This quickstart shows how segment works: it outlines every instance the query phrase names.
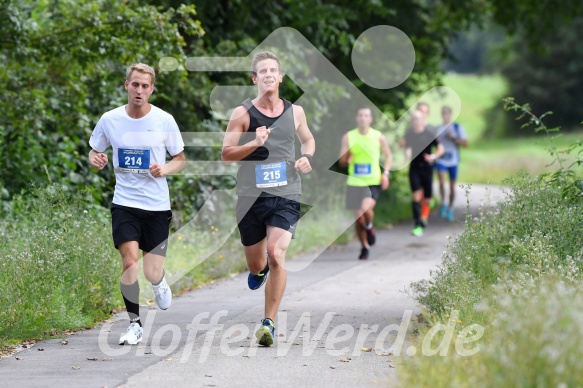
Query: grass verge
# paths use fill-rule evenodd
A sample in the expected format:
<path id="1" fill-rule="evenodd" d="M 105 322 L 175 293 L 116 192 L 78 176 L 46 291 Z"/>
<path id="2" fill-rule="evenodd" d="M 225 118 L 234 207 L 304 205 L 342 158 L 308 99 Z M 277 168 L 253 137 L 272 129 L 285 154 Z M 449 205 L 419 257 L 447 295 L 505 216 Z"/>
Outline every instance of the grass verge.
<path id="1" fill-rule="evenodd" d="M 105 224 L 107 216 L 105 209 L 85 206 L 79 196 L 72 198 L 57 185 L 41 189 L 34 189 L 34 198 L 16 200 L 14 204 L 18 209 L 14 218 L 5 220 L 0 227 L 2 238 L 0 244 L 0 317 L 0 349 L 23 339 L 54 335 L 65 330 L 90 326 L 95 320 L 105 318 L 122 299 L 113 291 L 117 287 L 120 263 L 112 246 L 109 231 Z"/>
<path id="2" fill-rule="evenodd" d="M 458 95 L 462 103 L 461 112 L 456 120 L 463 125 L 468 134 L 470 147 L 462 150 L 462 158 L 458 181 L 466 183 L 479 183 L 500 185 L 506 179 L 521 171 L 525 171 L 534 174 L 552 171 L 548 166 L 548 155 L 547 148 L 550 142 L 549 138 L 534 136 L 518 138 L 492 138 L 488 136 L 488 132 L 505 133 L 497 127 L 508 123 L 502 120 L 490 122 L 495 116 L 504 114 L 503 99 L 507 91 L 506 81 L 499 75 L 486 75 L 448 74 L 443 77 L 443 85 L 452 88 Z M 431 95 L 426 101 L 431 105 L 431 112 L 429 122 L 435 124 L 441 122 L 440 112 L 441 106 L 450 104 L 452 96 Z M 556 145 L 566 147 L 581 138 L 582 132 L 578 131 L 560 136 L 555 142 Z M 416 101 L 412 98 L 411 105 Z"/>
<path id="3" fill-rule="evenodd" d="M 583 338 L 579 324 L 583 305 L 583 237 L 579 231 L 583 222 L 583 194 L 577 172 L 566 165 L 553 173 L 547 173 L 534 176 L 521 172 L 505 182 L 508 187 L 508 197 L 493 211 L 485 211 L 476 219 L 468 218 L 466 231 L 450 245 L 439 268 L 432 272 L 429 280 L 413 283 L 411 293 L 427 310 L 429 322 L 447 321 L 457 310 L 460 323 L 480 325 L 484 330 L 475 355 L 463 356 L 455 349 L 443 356 L 415 357 L 405 364 L 399 375 L 404 386 L 463 387 L 477 386 L 482 387 L 582 386 L 583 382 Z M 573 145 L 580 157 L 582 150 L 581 141 Z M 423 339 L 429 327 L 418 336 Z M 459 338 L 463 334 L 459 331 L 454 334 Z"/>

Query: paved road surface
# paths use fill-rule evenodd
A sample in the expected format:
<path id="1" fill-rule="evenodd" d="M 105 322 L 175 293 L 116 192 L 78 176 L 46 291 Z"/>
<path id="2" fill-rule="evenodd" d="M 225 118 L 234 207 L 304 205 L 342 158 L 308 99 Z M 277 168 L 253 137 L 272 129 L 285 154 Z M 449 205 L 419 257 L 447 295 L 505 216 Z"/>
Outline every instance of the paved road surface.
<path id="1" fill-rule="evenodd" d="M 281 307 L 283 311 L 276 325 L 278 329 L 278 345 L 270 348 L 257 347 L 253 334 L 262 316 L 263 291 L 250 291 L 246 285 L 246 273 L 195 290 L 176 299 L 168 312 L 145 308 L 142 312 L 146 339 L 138 346 L 118 347 L 117 340 L 127 324 L 126 314 L 121 314 L 92 330 L 80 332 L 67 337 L 68 344 L 63 345 L 60 339 L 45 341 L 0 362 L 0 386 L 7 387 L 160 387 L 164 386 L 183 387 L 278 385 L 283 386 L 331 386 L 346 387 L 395 384 L 397 370 L 405 357 L 417 350 L 405 338 L 402 346 L 398 346 L 399 336 L 396 329 L 401 324 L 410 331 L 416 326 L 417 305 L 404 291 L 411 282 L 428 277 L 430 269 L 438 265 L 448 237 L 463 231 L 463 222 L 445 223 L 432 214 L 431 223 L 423 239 L 410 236 L 411 223 L 404 223 L 378 233 L 378 242 L 367 262 L 356 261 L 359 247 L 354 243 L 328 250 L 310 265 L 306 265 L 307 257 L 299 257 L 289 261 L 288 287 Z M 472 212 L 482 203 L 494 203 L 501 195 L 498 190 L 474 185 L 471 197 Z"/>

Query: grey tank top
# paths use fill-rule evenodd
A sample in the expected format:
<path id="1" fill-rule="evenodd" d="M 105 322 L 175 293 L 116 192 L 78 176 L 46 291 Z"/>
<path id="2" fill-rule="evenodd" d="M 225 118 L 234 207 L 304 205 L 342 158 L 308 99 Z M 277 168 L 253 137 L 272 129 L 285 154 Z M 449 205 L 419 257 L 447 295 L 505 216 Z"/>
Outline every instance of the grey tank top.
<path id="1" fill-rule="evenodd" d="M 264 146 L 258 148 L 239 163 L 236 190 L 238 196 L 276 196 L 287 197 L 301 194 L 301 177 L 294 167 L 296 158 L 295 145 L 296 130 L 291 102 L 284 99 L 284 111 L 280 116 L 270 117 L 263 114 L 254 106 L 251 100 L 247 99 L 242 104 L 248 111 L 250 118 L 249 129 L 240 137 L 239 146 L 255 140 L 255 133 L 257 128 L 263 126 L 270 128 L 276 127 L 271 132 Z M 274 164 L 281 163 L 285 164 L 285 173 L 287 184 L 270 187 L 258 187 L 258 175 L 263 167 L 268 167 Z"/>

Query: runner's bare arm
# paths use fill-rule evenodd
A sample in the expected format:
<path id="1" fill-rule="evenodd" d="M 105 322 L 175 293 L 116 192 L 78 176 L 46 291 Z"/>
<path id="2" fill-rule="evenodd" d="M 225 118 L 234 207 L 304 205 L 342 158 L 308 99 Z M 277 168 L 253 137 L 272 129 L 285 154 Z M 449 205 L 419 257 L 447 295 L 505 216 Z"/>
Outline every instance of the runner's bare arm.
<path id="1" fill-rule="evenodd" d="M 412 158 L 412 148 L 407 146 L 408 145 L 404 144 L 404 153 L 405 161 L 406 163 L 411 162 Z"/>
<path id="2" fill-rule="evenodd" d="M 292 106 L 294 116 L 294 120 L 297 124 L 296 131 L 301 144 L 301 151 L 302 155 L 314 155 L 315 151 L 315 140 L 307 124 L 307 121 L 305 113 L 302 107 L 297 105 Z M 300 157 L 295 164 L 295 169 L 303 173 L 307 173 L 312 170 L 311 161 L 306 157 Z"/>
<path id="3" fill-rule="evenodd" d="M 342 140 L 339 159 L 338 162 L 340 166 L 345 167 L 350 163 L 351 155 L 352 157 L 350 150 L 349 151 L 348 139 L 348 135 L 344 134 L 342 138 Z"/>
<path id="4" fill-rule="evenodd" d="M 457 145 L 464 147 L 468 147 L 468 140 L 464 138 L 458 138 L 454 140 Z"/>
<path id="5" fill-rule="evenodd" d="M 385 159 L 384 166 L 384 170 L 381 176 L 381 186 L 382 190 L 387 190 L 389 186 L 389 172 L 391 168 L 392 162 L 392 154 L 385 136 L 381 134 L 380 139 L 381 152 L 382 151 Z"/>
<path id="6" fill-rule="evenodd" d="M 381 151 L 383 152 L 385 159 L 384 166 L 384 170 L 389 171 L 390 171 L 392 163 L 392 153 L 388 145 L 388 143 L 385 136 L 381 135 L 380 139 Z"/>
<path id="7" fill-rule="evenodd" d="M 150 164 L 150 173 L 156 178 L 174 174 L 178 172 L 184 168 L 186 164 L 186 159 L 183 151 L 175 155 L 174 155 L 170 161 L 163 165 L 160 165 L 154 162 Z"/>
<path id="8" fill-rule="evenodd" d="M 108 162 L 108 158 L 106 154 L 101 152 L 96 151 L 92 149 L 89 153 L 88 158 L 91 166 L 100 170 L 101 170 L 106 166 Z"/>
<path id="9" fill-rule="evenodd" d="M 436 152 L 431 154 L 423 154 L 424 159 L 429 163 L 433 163 L 434 162 L 438 159 L 445 153 L 445 149 L 443 145 L 439 143 L 438 142 Z"/>
<path id="10" fill-rule="evenodd" d="M 248 130 L 250 123 L 250 118 L 246 108 L 243 106 L 239 106 L 234 110 L 228 123 L 223 143 L 222 153 L 221 156 L 223 163 L 228 164 L 241 161 L 259 147 L 263 145 L 268 138 L 269 132 L 266 127 L 257 127 L 255 139 L 243 145 L 239 145 L 240 137 Z"/>
<path id="11" fill-rule="evenodd" d="M 440 158 L 445 153 L 445 149 L 443 145 L 444 144 L 438 143 L 436 152 L 434 154 L 436 159 Z"/>

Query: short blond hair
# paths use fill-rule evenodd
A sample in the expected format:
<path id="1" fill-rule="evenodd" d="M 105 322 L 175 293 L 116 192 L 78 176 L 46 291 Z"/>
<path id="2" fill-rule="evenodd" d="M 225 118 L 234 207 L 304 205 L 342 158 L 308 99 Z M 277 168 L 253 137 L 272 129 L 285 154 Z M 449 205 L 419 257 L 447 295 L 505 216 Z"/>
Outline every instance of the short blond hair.
<path id="1" fill-rule="evenodd" d="M 261 52 L 257 52 L 253 57 L 251 63 L 251 68 L 253 73 L 255 74 L 257 70 L 257 66 L 259 62 L 267 59 L 271 59 L 276 61 L 278 65 L 279 71 L 281 74 L 282 72 L 281 63 L 279 57 L 274 53 L 270 51 L 263 51 Z"/>
<path id="2" fill-rule="evenodd" d="M 126 80 L 129 81 L 133 72 L 137 71 L 141 73 L 148 74 L 151 76 L 151 81 L 153 86 L 154 85 L 155 79 L 155 72 L 154 68 L 146 64 L 142 63 L 134 63 L 127 68 L 126 73 Z"/>

